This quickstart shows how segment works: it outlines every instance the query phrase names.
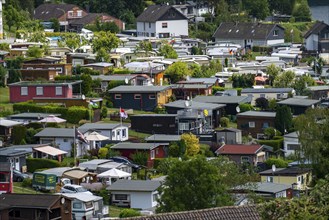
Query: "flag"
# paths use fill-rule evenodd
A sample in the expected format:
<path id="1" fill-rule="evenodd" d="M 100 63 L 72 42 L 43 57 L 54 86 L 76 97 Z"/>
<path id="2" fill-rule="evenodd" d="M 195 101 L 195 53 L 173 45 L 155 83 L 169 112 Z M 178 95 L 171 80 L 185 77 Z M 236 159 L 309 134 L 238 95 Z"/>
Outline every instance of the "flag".
<path id="1" fill-rule="evenodd" d="M 90 101 L 88 106 L 91 110 L 93 108 L 98 108 L 98 104 L 96 102 Z"/>
<path id="2" fill-rule="evenodd" d="M 230 55 L 233 55 L 233 51 L 232 48 L 229 52 Z"/>
<path id="3" fill-rule="evenodd" d="M 83 134 L 76 128 L 75 131 L 75 135 L 78 140 L 87 144 L 88 142 L 85 138 Z"/>
<path id="4" fill-rule="evenodd" d="M 128 115 L 124 109 L 120 108 L 120 117 L 126 119 L 128 118 Z"/>

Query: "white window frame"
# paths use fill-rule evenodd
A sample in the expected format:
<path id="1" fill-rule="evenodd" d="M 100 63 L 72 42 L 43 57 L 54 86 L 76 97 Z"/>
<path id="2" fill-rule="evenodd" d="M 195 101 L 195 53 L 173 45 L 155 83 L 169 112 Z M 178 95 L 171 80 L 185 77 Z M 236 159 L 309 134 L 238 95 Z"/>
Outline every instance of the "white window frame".
<path id="1" fill-rule="evenodd" d="M 278 30 L 274 30 L 273 32 L 273 36 L 278 36 L 279 32 Z"/>
<path id="2" fill-rule="evenodd" d="M 122 99 L 122 95 L 120 94 L 115 94 L 115 97 L 113 98 L 118 99 Z"/>
<path id="3" fill-rule="evenodd" d="M 28 94 L 28 87 L 21 87 L 21 96 L 27 96 Z"/>
<path id="4" fill-rule="evenodd" d="M 58 86 L 56 87 L 55 88 L 55 94 L 56 96 L 63 95 L 63 87 Z"/>
<path id="5" fill-rule="evenodd" d="M 272 176 L 267 176 L 266 181 L 269 182 L 273 183 L 274 181 L 274 177 Z"/>
<path id="6" fill-rule="evenodd" d="M 179 130 L 182 130 L 180 131 L 185 130 L 189 130 L 189 123 L 187 122 L 180 122 L 179 125 Z"/>
<path id="7" fill-rule="evenodd" d="M 250 157 L 248 156 L 241 156 L 240 161 L 241 159 L 241 163 L 245 163 L 246 162 L 250 163 Z M 248 159 L 247 161 L 245 160 Z"/>
<path id="8" fill-rule="evenodd" d="M 251 128 L 255 128 L 255 122 L 251 121 L 253 122 L 249 122 L 248 124 L 250 129 Z"/>
<path id="9" fill-rule="evenodd" d="M 163 22 L 162 24 L 162 28 L 168 28 L 168 23 L 167 22 Z"/>
<path id="10" fill-rule="evenodd" d="M 41 96 L 44 95 L 43 87 L 36 87 L 36 94 L 37 96 Z"/>
<path id="11" fill-rule="evenodd" d="M 150 152 L 150 157 L 152 160 L 155 159 L 155 152 L 156 151 L 152 150 Z"/>

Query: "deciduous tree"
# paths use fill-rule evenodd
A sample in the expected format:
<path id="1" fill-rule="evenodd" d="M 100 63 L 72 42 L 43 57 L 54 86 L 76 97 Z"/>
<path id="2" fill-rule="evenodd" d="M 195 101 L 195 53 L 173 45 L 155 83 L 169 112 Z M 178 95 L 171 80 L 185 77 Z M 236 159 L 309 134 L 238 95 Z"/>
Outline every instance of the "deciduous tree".
<path id="1" fill-rule="evenodd" d="M 292 113 L 290 107 L 289 107 L 286 105 L 278 105 L 276 109 L 275 124 L 275 128 L 284 134 L 291 130 L 292 126 Z"/>
<path id="2" fill-rule="evenodd" d="M 167 44 L 164 44 L 160 46 L 159 50 L 159 54 L 160 56 L 164 56 L 165 58 L 176 59 L 178 56 L 176 52 L 171 45 Z"/>
<path id="3" fill-rule="evenodd" d="M 113 48 L 117 48 L 120 42 L 119 38 L 114 34 L 110 32 L 106 32 L 103 31 L 96 33 L 94 39 L 93 37 L 92 45 L 94 52 L 96 52 L 102 48 L 103 48 L 108 52 L 110 52 Z"/>
<path id="4" fill-rule="evenodd" d="M 187 79 L 185 78 L 188 76 L 190 76 L 190 71 L 188 68 L 187 64 L 183 62 L 179 61 L 180 62 L 176 62 L 170 66 L 168 68 L 165 72 L 166 75 L 168 75 L 171 81 L 171 83 L 175 83 L 181 80 Z"/>
<path id="5" fill-rule="evenodd" d="M 185 133 L 181 135 L 181 139 L 185 146 L 185 155 L 189 156 L 193 156 L 197 155 L 200 149 L 199 139 L 193 134 L 191 133 Z"/>

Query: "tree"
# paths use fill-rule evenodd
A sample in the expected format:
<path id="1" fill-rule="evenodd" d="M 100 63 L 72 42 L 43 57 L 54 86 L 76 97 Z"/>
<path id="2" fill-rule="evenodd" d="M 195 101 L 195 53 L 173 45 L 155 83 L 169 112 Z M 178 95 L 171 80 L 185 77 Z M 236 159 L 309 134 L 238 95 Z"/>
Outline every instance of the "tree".
<path id="1" fill-rule="evenodd" d="M 232 204 L 231 198 L 227 192 L 227 186 L 221 182 L 221 178 L 219 174 L 216 166 L 210 163 L 203 157 L 197 155 L 197 157 L 184 161 L 177 161 L 174 166 L 171 167 L 166 178 L 166 180 L 159 190 L 161 196 L 159 200 L 159 206 L 156 212 L 171 212 L 201 209 L 228 205 Z"/>
<path id="2" fill-rule="evenodd" d="M 204 76 L 203 73 L 206 73 L 202 71 L 200 66 L 201 65 L 197 64 L 194 63 L 190 65 L 189 68 L 191 71 L 191 76 L 197 78 L 202 78 Z"/>
<path id="3" fill-rule="evenodd" d="M 269 6 L 270 12 L 272 12 L 281 14 L 285 14 L 289 15 L 292 14 L 293 9 L 296 1 L 294 0 L 269 0 Z"/>
<path id="4" fill-rule="evenodd" d="M 95 35 L 92 42 L 92 46 L 95 53 L 96 52 L 103 48 L 108 52 L 110 52 L 113 48 L 117 48 L 120 42 L 119 38 L 114 34 L 110 32 L 106 32 L 102 31 L 101 32 L 95 33 Z"/>
<path id="5" fill-rule="evenodd" d="M 164 56 L 165 58 L 176 59 L 178 58 L 178 56 L 176 52 L 171 45 L 167 44 L 164 44 L 160 46 L 159 50 L 159 54 L 160 56 Z"/>
<path id="6" fill-rule="evenodd" d="M 136 51 L 144 51 L 146 55 L 147 56 L 148 56 L 150 51 L 152 51 L 152 45 L 150 41 L 143 40 L 145 41 L 140 41 L 136 48 Z"/>
<path id="7" fill-rule="evenodd" d="M 277 106 L 277 102 L 275 98 L 273 98 L 268 101 L 268 106 L 269 110 L 274 111 L 275 111 Z"/>
<path id="8" fill-rule="evenodd" d="M 99 62 L 108 62 L 110 60 L 110 56 L 108 52 L 103 48 L 101 48 L 97 51 L 96 56 L 96 61 Z"/>
<path id="9" fill-rule="evenodd" d="M 269 9 L 269 5 L 267 0 L 244 0 L 245 8 L 249 13 L 249 14 L 258 19 L 264 19 L 270 14 Z"/>
<path id="10" fill-rule="evenodd" d="M 200 147 L 199 140 L 194 134 L 190 133 L 185 133 L 181 135 L 181 139 L 184 144 L 185 150 L 185 155 L 189 156 L 193 156 L 197 155 L 200 150 Z"/>
<path id="11" fill-rule="evenodd" d="M 39 58 L 43 56 L 43 51 L 40 47 L 34 46 L 33 47 L 29 47 L 27 53 L 27 55 L 28 57 Z"/>
<path id="12" fill-rule="evenodd" d="M 11 29 L 14 25 L 16 28 L 16 29 L 21 25 L 20 23 L 25 19 L 23 15 L 25 13 L 19 13 L 21 12 L 11 5 L 10 5 L 4 8 L 4 18 L 5 22 L 8 26 L 9 27 L 9 31 L 11 31 Z"/>
<path id="13" fill-rule="evenodd" d="M 86 94 L 84 95 L 88 96 L 88 94 L 90 94 L 92 87 L 92 79 L 90 75 L 88 74 L 82 74 L 81 76 L 82 84 L 81 88 L 82 90 L 82 94 Z"/>
<path id="14" fill-rule="evenodd" d="M 255 102 L 256 103 L 255 106 L 261 108 L 261 110 L 265 110 L 268 109 L 269 103 L 269 101 L 264 97 L 260 97 L 256 99 Z"/>
<path id="15" fill-rule="evenodd" d="M 176 62 L 170 66 L 168 68 L 165 72 L 166 75 L 168 75 L 171 81 L 171 83 L 175 83 L 181 80 L 185 80 L 183 79 L 187 78 L 185 77 L 190 75 L 190 71 L 188 68 L 187 64 L 183 62 L 179 61 L 180 62 Z"/>
<path id="16" fill-rule="evenodd" d="M 172 142 L 169 146 L 169 152 L 168 152 L 170 157 L 182 157 L 184 155 L 185 151 L 185 146 L 183 142 L 181 141 L 177 142 Z"/>
<path id="17" fill-rule="evenodd" d="M 54 32 L 59 32 L 60 30 L 60 24 L 58 19 L 56 18 L 52 18 L 51 17 L 50 22 L 52 22 L 52 27 L 54 30 Z"/>
<path id="18" fill-rule="evenodd" d="M 292 126 L 292 113 L 290 107 L 289 107 L 285 105 L 279 105 L 278 107 L 277 105 L 275 120 L 275 128 L 279 131 L 284 134 L 291 130 Z"/>
<path id="19" fill-rule="evenodd" d="M 131 157 L 134 163 L 137 164 L 145 166 L 147 166 L 147 163 L 149 154 L 146 152 L 137 152 L 133 154 L 132 153 Z"/>
<path id="20" fill-rule="evenodd" d="M 280 68 L 275 66 L 274 64 L 269 65 L 271 66 L 267 66 L 266 70 L 267 76 L 268 74 L 269 82 L 270 86 L 273 86 L 273 83 L 278 75 L 279 75 L 280 71 Z"/>
<path id="21" fill-rule="evenodd" d="M 295 77 L 295 73 L 292 71 L 287 71 L 282 73 L 278 76 L 276 78 L 273 85 L 277 88 L 289 88 L 293 87 Z"/>
<path id="22" fill-rule="evenodd" d="M 295 120 L 294 126 L 298 133 L 299 140 L 300 144 L 300 149 L 299 153 L 305 158 L 312 162 L 313 174 L 318 178 L 322 178 L 328 173 L 329 161 L 329 109 L 316 108 L 314 109 L 308 109 L 305 114 L 299 115 Z"/>
<path id="23" fill-rule="evenodd" d="M 300 22 L 304 21 L 303 22 L 311 21 L 311 14 L 309 6 L 307 0 L 300 0 L 302 1 L 298 4 L 295 4 L 295 7 L 292 14 L 295 18 L 296 21 Z"/>
<path id="24" fill-rule="evenodd" d="M 310 92 L 307 87 L 310 86 L 315 86 L 316 84 L 315 80 L 310 76 L 305 75 L 298 77 L 295 81 L 294 86 L 293 86 L 296 92 L 296 95 L 302 95 L 300 96 L 306 95 L 306 96 L 310 95 Z"/>
<path id="25" fill-rule="evenodd" d="M 253 86 L 255 81 L 255 75 L 253 74 L 241 74 L 243 75 L 237 74 L 233 74 L 230 78 L 232 82 L 234 88 L 248 88 Z"/>
<path id="26" fill-rule="evenodd" d="M 85 43 L 84 41 L 79 35 L 75 34 L 66 34 L 64 40 L 65 43 L 67 47 L 68 47 L 73 50 L 73 52 L 79 48 Z"/>
<path id="27" fill-rule="evenodd" d="M 1 64 L 0 69 L 0 87 L 4 87 L 5 85 L 5 80 L 7 73 L 7 71 Z"/>

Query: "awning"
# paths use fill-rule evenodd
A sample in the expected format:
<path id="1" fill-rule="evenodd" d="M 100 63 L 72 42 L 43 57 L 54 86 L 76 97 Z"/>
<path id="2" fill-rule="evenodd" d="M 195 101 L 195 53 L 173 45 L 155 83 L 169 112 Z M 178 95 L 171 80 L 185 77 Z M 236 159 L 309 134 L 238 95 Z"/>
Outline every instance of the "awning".
<path id="1" fill-rule="evenodd" d="M 96 174 L 95 174 L 88 172 L 80 170 L 71 170 L 69 171 L 68 171 L 64 173 L 63 172 L 63 177 L 66 177 L 70 179 L 81 179 L 89 175 L 94 176 L 98 175 Z"/>
<path id="2" fill-rule="evenodd" d="M 33 149 L 40 152 L 53 156 L 64 155 L 62 154 L 67 154 L 68 152 L 62 150 L 49 146 L 41 146 L 43 147 L 39 147 L 33 148 Z"/>

